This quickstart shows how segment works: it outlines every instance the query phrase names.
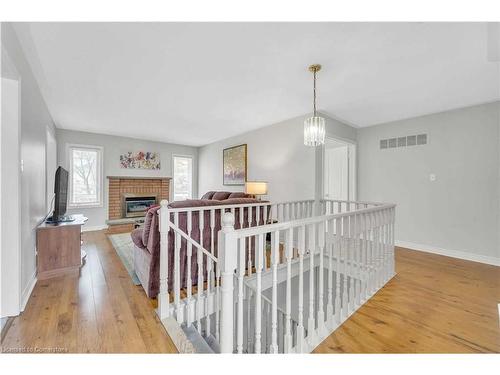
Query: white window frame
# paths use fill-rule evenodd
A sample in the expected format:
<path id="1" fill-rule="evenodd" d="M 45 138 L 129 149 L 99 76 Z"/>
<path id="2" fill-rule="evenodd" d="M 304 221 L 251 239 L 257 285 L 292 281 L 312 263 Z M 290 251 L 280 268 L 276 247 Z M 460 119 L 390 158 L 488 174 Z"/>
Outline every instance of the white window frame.
<path id="1" fill-rule="evenodd" d="M 194 174 L 194 159 L 192 155 L 173 154 L 172 157 L 172 185 L 171 200 L 174 201 L 175 199 L 175 158 L 182 158 L 191 159 L 191 188 L 189 193 L 189 197 L 186 199 L 193 199 Z"/>
<path id="2" fill-rule="evenodd" d="M 69 167 L 69 181 L 68 185 L 69 191 L 68 209 L 83 208 L 92 208 L 103 207 L 103 191 L 104 187 L 103 180 L 103 147 L 101 146 L 78 144 L 67 144 L 67 151 L 66 149 L 68 163 Z M 73 177 L 73 160 L 72 151 L 73 149 L 90 150 L 97 151 L 98 158 L 97 165 L 97 191 L 98 201 L 90 203 L 73 203 L 73 189 L 72 185 Z"/>

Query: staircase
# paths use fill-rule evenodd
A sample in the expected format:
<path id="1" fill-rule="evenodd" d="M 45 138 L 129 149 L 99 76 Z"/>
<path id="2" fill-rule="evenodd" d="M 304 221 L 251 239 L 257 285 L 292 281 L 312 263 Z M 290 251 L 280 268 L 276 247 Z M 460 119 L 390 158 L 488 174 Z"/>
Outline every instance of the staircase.
<path id="1" fill-rule="evenodd" d="M 190 225 L 194 214 L 187 211 L 187 233 L 179 228 L 183 212 L 175 211 L 171 215 L 163 202 L 160 212 L 161 249 L 160 254 L 160 287 L 158 315 L 180 353 L 309 353 L 354 313 L 394 276 L 394 226 L 395 208 L 393 204 L 335 201 L 323 201 L 316 217 L 301 201 L 283 210 L 257 210 L 256 223 L 268 223 L 267 216 L 259 222 L 259 213 L 279 218 L 286 214 L 292 216 L 282 222 L 235 228 L 235 218 L 241 224 L 244 220 L 241 207 L 206 208 L 211 215 L 205 218 L 217 218 L 215 210 L 219 210 L 223 228 L 216 233 L 216 219 L 200 222 L 209 222 L 212 233 L 210 244 L 198 243 L 191 235 L 195 227 Z M 192 280 L 191 273 L 196 266 L 198 281 L 186 284 L 183 280 Z M 168 262 L 174 260 L 173 275 L 169 274 Z M 173 277 L 173 289 L 168 291 L 168 277 Z M 181 261 L 181 249 L 185 250 L 185 261 Z M 248 216 L 251 217 L 253 208 L 248 206 Z M 168 258 L 168 249 L 174 253 Z M 296 219 L 297 214 L 307 216 Z M 203 217 L 201 210 L 197 217 Z"/>

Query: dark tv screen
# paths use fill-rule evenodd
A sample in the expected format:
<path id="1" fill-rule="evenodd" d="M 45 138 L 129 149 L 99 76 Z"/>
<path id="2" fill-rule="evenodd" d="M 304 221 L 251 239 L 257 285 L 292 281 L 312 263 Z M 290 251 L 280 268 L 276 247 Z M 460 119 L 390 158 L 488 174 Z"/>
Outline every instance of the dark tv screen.
<path id="1" fill-rule="evenodd" d="M 63 168 L 59 166 L 56 171 L 55 178 L 55 184 L 54 186 L 55 200 L 53 217 L 53 221 L 60 221 L 65 214 L 67 209 L 68 191 L 68 179 L 69 173 Z"/>

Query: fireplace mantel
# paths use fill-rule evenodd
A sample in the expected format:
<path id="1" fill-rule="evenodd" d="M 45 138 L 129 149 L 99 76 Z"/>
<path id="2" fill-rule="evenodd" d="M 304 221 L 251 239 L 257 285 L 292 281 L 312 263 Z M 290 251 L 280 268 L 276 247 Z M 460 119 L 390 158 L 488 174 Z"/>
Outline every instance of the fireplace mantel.
<path id="1" fill-rule="evenodd" d="M 107 176 L 107 179 L 166 179 L 171 180 L 172 178 L 173 177 L 159 176 Z"/>

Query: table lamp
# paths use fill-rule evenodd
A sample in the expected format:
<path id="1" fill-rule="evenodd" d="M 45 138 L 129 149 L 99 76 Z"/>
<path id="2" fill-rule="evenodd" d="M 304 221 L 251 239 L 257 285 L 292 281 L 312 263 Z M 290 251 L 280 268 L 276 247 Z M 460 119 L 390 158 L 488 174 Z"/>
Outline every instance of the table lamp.
<path id="1" fill-rule="evenodd" d="M 263 181 L 247 181 L 245 185 L 245 193 L 254 195 L 260 199 L 262 198 L 259 196 L 266 195 L 267 193 L 267 182 Z"/>

